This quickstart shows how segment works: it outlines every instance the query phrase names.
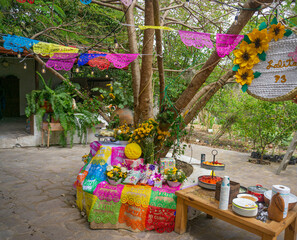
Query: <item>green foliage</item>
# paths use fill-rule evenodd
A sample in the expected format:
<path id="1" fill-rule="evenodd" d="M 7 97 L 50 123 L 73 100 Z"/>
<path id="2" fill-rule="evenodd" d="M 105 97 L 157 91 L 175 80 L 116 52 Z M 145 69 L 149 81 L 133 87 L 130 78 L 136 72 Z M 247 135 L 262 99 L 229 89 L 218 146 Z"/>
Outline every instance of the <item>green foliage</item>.
<path id="1" fill-rule="evenodd" d="M 100 39 L 103 36 L 110 32 L 123 14 L 110 8 L 107 14 L 104 8 L 94 4 L 90 6 L 82 4 L 79 0 L 72 1 L 66 0 L 57 0 L 53 1 L 43 0 L 35 0 L 34 4 L 20 3 L 14 0 L 1 0 L 0 5 L 0 25 L 3 30 L 3 33 L 14 34 L 30 38 L 34 35 L 48 28 L 59 27 L 51 31 L 47 31 L 43 34 L 38 36 L 36 39 L 47 42 L 53 42 L 60 44 L 62 43 L 66 45 L 81 45 L 79 44 L 91 45 L 97 43 Z M 113 44 L 113 37 L 105 40 L 105 43 Z"/>
<path id="2" fill-rule="evenodd" d="M 103 79 L 106 78 L 106 81 L 112 81 L 112 85 L 104 86 L 106 87 L 101 89 L 97 88 L 91 89 L 91 101 L 89 101 L 85 104 L 90 104 L 91 107 L 95 103 L 98 107 L 100 104 L 101 108 L 103 105 L 107 106 L 111 105 L 116 106 L 119 108 L 126 108 L 133 109 L 133 100 L 134 102 L 133 95 L 132 84 L 131 77 L 132 79 L 131 72 L 118 69 L 110 69 L 107 71 L 100 71 L 95 68 L 91 68 L 94 72 L 94 76 L 90 75 L 90 68 L 85 67 L 78 73 L 73 73 L 73 77 L 86 77 L 84 76 L 101 78 Z M 92 96 L 93 92 L 97 95 L 98 92 L 103 95 L 99 97 Z M 115 98 L 111 97 L 114 96 Z"/>
<path id="3" fill-rule="evenodd" d="M 98 114 L 90 111 L 88 109 L 84 108 L 84 104 L 78 103 L 77 108 L 74 107 L 74 95 L 72 91 L 71 93 L 71 88 L 67 87 L 60 86 L 55 90 L 51 89 L 46 83 L 42 76 L 38 73 L 39 76 L 44 86 L 44 89 L 38 90 L 34 90 L 29 94 L 26 95 L 27 102 L 27 106 L 25 110 L 26 116 L 28 117 L 33 114 L 35 114 L 37 118 L 37 126 L 40 127 L 42 121 L 51 122 L 52 118 L 59 121 L 64 130 L 60 137 L 60 144 L 65 147 L 68 134 L 70 138 L 70 143 L 72 146 L 73 140 L 73 135 L 77 132 L 82 142 L 83 135 L 86 137 L 88 127 L 91 128 L 95 131 L 94 125 L 99 124 L 98 118 Z M 44 104 L 46 100 L 47 104 Z"/>
<path id="4" fill-rule="evenodd" d="M 224 125 L 231 115 L 236 115 L 236 120 L 232 126 L 233 133 L 237 134 L 239 137 L 243 137 L 249 139 L 254 143 L 257 150 L 263 153 L 267 145 L 274 143 L 276 144 L 287 141 L 291 136 L 292 132 L 297 131 L 297 105 L 289 101 L 287 102 L 269 102 L 256 99 L 247 94 L 240 94 L 239 91 L 227 87 L 226 90 L 221 90 L 219 94 L 213 97 L 210 103 L 214 103 L 206 105 L 206 109 L 212 113 L 217 118 L 218 124 Z"/>
<path id="5" fill-rule="evenodd" d="M 109 129 L 113 129 L 116 128 L 120 126 L 120 120 L 118 115 L 115 115 L 111 121 L 109 123 L 107 128 Z"/>
<path id="6" fill-rule="evenodd" d="M 115 36 L 124 49 L 115 50 L 119 52 L 125 52 L 128 47 L 127 35 L 124 27 L 119 25 L 118 21 L 122 18 L 123 13 L 110 8 L 102 7 L 96 4 L 84 5 L 77 0 L 57 0 L 53 1 L 45 0 L 35 0 L 35 4 L 21 4 L 13 0 L 0 0 L 0 28 L 3 33 L 9 33 L 27 37 L 31 37 L 49 28 L 55 28 L 37 37 L 40 41 L 60 43 L 67 45 L 78 45 L 82 47 L 94 45 L 103 39 L 114 27 L 119 26 L 115 34 L 105 39 L 97 48 L 108 49 L 112 48 Z M 174 31 L 163 31 L 163 57 L 165 69 L 182 70 L 188 69 L 191 71 L 177 72 L 165 72 L 166 98 L 162 104 L 171 110 L 175 101 L 188 86 L 194 75 L 198 72 L 213 50 L 206 48 L 199 49 L 185 46 L 180 40 L 178 33 Z M 194 31 L 214 33 L 225 33 L 232 23 L 231 19 L 236 13 L 231 8 L 205 1 L 199 1 L 190 5 L 198 14 L 195 18 L 184 8 L 177 8 L 167 12 L 167 17 L 177 19 L 181 24 L 175 24 L 172 20 L 168 26 L 183 30 L 192 30 L 187 25 L 195 26 Z M 62 122 L 66 125 L 67 120 L 70 124 L 68 131 L 73 132 L 75 128 L 70 126 L 84 125 L 81 121 L 85 121 L 86 125 L 90 125 L 94 120 L 91 113 L 96 113 L 98 108 L 102 106 L 100 99 L 93 97 L 78 104 L 78 110 L 73 110 L 71 100 L 64 95 L 62 90 L 53 90 L 45 88 L 42 92 L 34 92 L 27 98 L 28 104 L 27 114 L 36 113 L 44 114 L 44 110 L 40 107 L 43 99 L 50 98 L 52 103 L 55 117 L 62 117 Z M 102 102 L 106 105 L 113 104 L 120 108 L 127 107 L 133 110 L 133 93 L 131 85 L 131 72 L 116 69 L 101 72 L 95 69 L 95 76 L 104 76 L 108 73 L 109 77 L 114 77 L 113 89 L 100 90 L 104 98 Z M 182 152 L 182 148 L 179 144 L 179 140 L 187 133 L 179 130 L 184 126 L 182 117 L 175 118 L 172 112 L 164 111 L 160 114 L 161 122 L 171 124 L 171 134 L 177 137 L 178 152 Z M 226 57 L 215 68 L 202 87 L 218 80 L 232 64 L 232 60 Z M 244 28 L 241 34 L 245 34 L 254 28 L 258 28 L 259 22 L 267 21 L 259 26 L 266 28 L 268 19 L 272 19 L 265 17 L 255 16 Z M 156 106 L 158 104 L 159 84 L 157 71 L 153 75 L 153 91 Z M 143 13 L 137 7 L 134 11 L 135 25 L 143 25 Z M 74 77 L 78 76 L 82 77 L 91 76 L 89 69 L 85 68 L 78 73 L 73 73 Z M 234 112 L 243 107 L 233 108 L 226 100 L 230 100 L 235 106 L 243 99 L 225 99 L 226 103 Z M 136 33 L 140 44 L 138 48 L 140 53 L 142 49 L 143 30 Z M 169 0 L 161 1 L 161 7 L 169 5 Z M 287 17 L 285 10 L 289 7 L 279 9 L 280 13 Z M 208 108 L 216 108 L 216 104 L 213 102 L 208 104 Z M 289 25 L 296 24 L 296 18 L 291 18 Z M 210 116 L 208 125 L 212 125 L 215 118 Z M 224 122 L 223 116 L 217 116 L 218 121 Z M 153 67 L 157 66 L 155 57 L 153 57 Z M 139 0 L 138 4 L 143 7 L 144 2 Z M 246 34 L 244 40 L 250 41 Z M 74 118 L 77 111 L 81 114 Z M 261 59 L 265 59 L 265 55 L 260 55 Z M 296 12 L 296 7 L 289 11 Z M 70 88 L 71 96 L 75 96 Z M 211 36 L 214 43 L 216 38 Z M 168 142 L 168 146 L 175 142 Z M 111 125 L 116 124 L 116 119 Z M 289 0 L 285 4 L 290 5 Z M 222 106 L 220 101 L 217 105 Z M 246 85 L 242 90 L 246 90 Z"/>
<path id="7" fill-rule="evenodd" d="M 105 89 L 99 89 L 100 94 L 101 92 L 101 96 L 103 99 L 103 103 L 104 101 L 105 105 L 110 105 L 115 106 L 121 109 L 125 107 L 131 107 L 133 104 L 133 95 L 127 95 L 127 90 L 129 90 L 120 82 L 116 81 L 111 84 L 109 84 L 105 85 L 109 88 Z"/>
<path id="8" fill-rule="evenodd" d="M 160 123 L 160 127 L 161 127 L 162 123 L 166 122 L 166 123 L 170 124 L 170 126 L 169 130 L 170 136 L 174 136 L 174 138 L 169 137 L 165 139 L 167 140 L 163 143 L 165 147 L 169 147 L 173 146 L 172 156 L 175 157 L 183 155 L 186 147 L 186 146 L 187 145 L 182 143 L 183 138 L 188 134 L 187 130 L 184 129 L 185 125 L 183 117 L 180 115 L 176 118 L 174 118 L 174 113 L 170 111 L 165 111 L 159 114 L 157 119 Z"/>

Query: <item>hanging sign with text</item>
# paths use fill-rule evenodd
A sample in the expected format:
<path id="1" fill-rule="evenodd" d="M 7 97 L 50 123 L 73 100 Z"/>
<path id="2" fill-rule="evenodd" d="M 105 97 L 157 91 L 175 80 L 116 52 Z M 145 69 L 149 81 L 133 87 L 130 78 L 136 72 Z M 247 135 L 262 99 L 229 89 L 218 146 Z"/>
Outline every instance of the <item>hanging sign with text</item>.
<path id="1" fill-rule="evenodd" d="M 269 45 L 269 48 L 266 53 L 266 61 L 261 61 L 253 67 L 253 72 L 260 72 L 261 74 L 259 77 L 254 79 L 249 87 L 247 92 L 251 95 L 256 97 L 258 96 L 264 100 L 287 100 L 291 99 L 296 95 L 294 90 L 297 88 L 297 62 L 294 61 L 294 53 L 296 52 L 297 40 L 297 36 L 293 34 L 290 37 L 281 39 L 277 42 L 271 41 Z"/>

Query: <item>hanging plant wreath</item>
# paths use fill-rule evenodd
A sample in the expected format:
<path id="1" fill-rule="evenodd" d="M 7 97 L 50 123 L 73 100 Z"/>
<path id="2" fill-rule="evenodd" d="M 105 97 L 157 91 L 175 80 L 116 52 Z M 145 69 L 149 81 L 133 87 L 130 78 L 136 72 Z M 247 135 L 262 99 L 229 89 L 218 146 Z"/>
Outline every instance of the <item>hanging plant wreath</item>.
<path id="1" fill-rule="evenodd" d="M 242 91 L 246 92 L 256 98 L 267 101 L 283 101 L 292 99 L 297 93 L 297 82 L 296 78 L 297 72 L 297 62 L 293 61 L 297 59 L 297 37 L 291 30 L 287 29 L 274 18 L 271 23 L 271 26 L 267 30 L 267 24 L 264 22 L 260 24 L 259 29 L 255 29 L 245 36 L 239 48 L 233 52 L 235 56 L 233 71 L 236 71 L 235 77 L 237 82 L 242 86 Z"/>

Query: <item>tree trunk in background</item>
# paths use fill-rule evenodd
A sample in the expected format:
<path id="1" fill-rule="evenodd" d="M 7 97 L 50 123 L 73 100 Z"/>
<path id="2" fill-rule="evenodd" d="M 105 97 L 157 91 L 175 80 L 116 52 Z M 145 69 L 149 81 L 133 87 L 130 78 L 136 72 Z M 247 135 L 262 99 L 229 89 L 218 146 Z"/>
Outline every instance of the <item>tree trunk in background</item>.
<path id="1" fill-rule="evenodd" d="M 134 1 L 126 13 L 126 23 L 130 25 L 131 26 L 127 26 L 128 37 L 129 43 L 129 49 L 131 54 L 139 53 L 138 52 L 138 48 L 136 32 L 135 25 L 133 10 L 135 6 L 136 2 L 137 1 Z M 140 73 L 140 69 L 139 58 L 138 58 L 131 63 L 132 81 L 133 94 L 134 104 L 134 109 L 137 109 L 139 104 L 139 98 L 138 100 L 139 95 L 140 81 L 141 76 Z M 138 122 L 137 114 L 134 114 L 134 123 Z M 124 7 L 124 11 L 126 11 L 128 7 Z"/>
<path id="2" fill-rule="evenodd" d="M 158 29 L 155 30 L 156 34 L 156 41 L 157 55 L 158 53 L 157 60 L 158 64 L 159 82 L 160 86 L 159 91 L 160 96 L 159 99 L 160 103 L 159 104 L 159 111 L 161 111 L 161 107 L 162 101 L 165 95 L 165 85 L 164 72 L 162 48 L 162 30 Z M 159 0 L 153 0 L 154 14 L 154 18 L 155 26 L 160 26 L 160 13 Z"/>
<path id="3" fill-rule="evenodd" d="M 285 170 L 289 162 L 291 157 L 295 150 L 297 146 L 297 132 L 295 132 L 292 140 L 282 161 L 276 173 L 278 175 L 280 174 L 281 170 Z"/>
<path id="4" fill-rule="evenodd" d="M 237 114 L 235 113 L 227 117 L 227 119 L 225 123 L 221 126 L 219 130 L 215 135 L 212 141 L 212 144 L 218 141 L 226 132 L 230 130 L 232 126 L 237 120 Z"/>
<path id="5" fill-rule="evenodd" d="M 142 122 L 149 119 L 153 117 L 153 101 L 152 92 L 153 94 L 152 87 L 152 73 L 153 73 L 152 69 L 153 53 L 154 33 L 154 29 L 144 29 L 144 35 L 142 55 L 141 78 L 139 96 L 139 104 L 135 110 L 135 120 L 136 120 L 135 124 Z M 154 25 L 153 4 L 152 0 L 145 0 L 145 25 L 149 26 Z"/>

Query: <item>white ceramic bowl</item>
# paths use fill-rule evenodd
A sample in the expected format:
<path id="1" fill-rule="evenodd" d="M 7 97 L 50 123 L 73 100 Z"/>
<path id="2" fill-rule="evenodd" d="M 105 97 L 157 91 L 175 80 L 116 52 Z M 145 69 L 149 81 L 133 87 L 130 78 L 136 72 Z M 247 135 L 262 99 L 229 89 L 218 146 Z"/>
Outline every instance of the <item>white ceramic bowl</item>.
<path id="1" fill-rule="evenodd" d="M 242 198 L 251 200 L 255 202 L 259 201 L 257 200 L 259 199 L 255 196 L 250 194 L 239 194 L 238 193 L 237 198 Z"/>

